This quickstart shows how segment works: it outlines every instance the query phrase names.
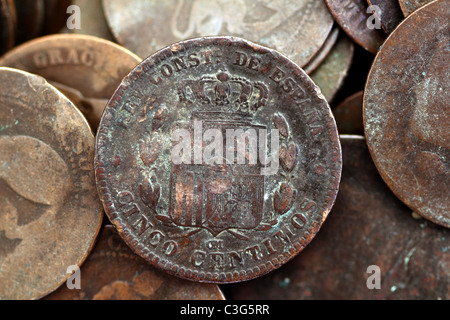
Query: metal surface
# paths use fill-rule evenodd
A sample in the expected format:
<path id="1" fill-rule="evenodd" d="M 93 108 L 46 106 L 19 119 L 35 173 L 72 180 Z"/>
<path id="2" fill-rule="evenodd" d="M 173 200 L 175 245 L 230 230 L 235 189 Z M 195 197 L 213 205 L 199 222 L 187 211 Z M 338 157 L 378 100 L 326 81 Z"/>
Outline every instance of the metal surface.
<path id="1" fill-rule="evenodd" d="M 416 10 L 425 5 L 433 1 L 434 0 L 399 0 L 399 3 L 402 11 L 405 17 L 409 16 L 412 13 Z"/>
<path id="2" fill-rule="evenodd" d="M 340 188 L 335 204 L 327 220 L 313 242 L 297 257 L 284 266 L 265 277 L 241 284 L 228 285 L 223 288 L 231 293 L 230 299 L 245 300 L 287 299 L 298 300 L 310 299 L 355 300 L 372 299 L 389 300 L 448 300 L 450 296 L 450 233 L 448 229 L 433 224 L 424 219 L 414 219 L 409 208 L 399 201 L 385 185 L 372 161 L 363 137 L 351 136 L 341 136 L 343 159 L 343 170 Z M 370 266 L 379 267 L 379 290 L 370 286 L 376 284 L 374 269 L 369 269 Z"/>
<path id="3" fill-rule="evenodd" d="M 17 25 L 16 40 L 16 44 L 19 44 L 31 39 L 39 36 L 42 30 L 44 22 L 44 0 L 14 0 L 16 9 L 17 17 Z"/>
<path id="4" fill-rule="evenodd" d="M 224 296 L 217 285 L 196 283 L 172 277 L 153 268 L 144 260 L 133 253 L 120 237 L 115 229 L 110 225 L 105 225 L 101 231 L 94 249 L 80 270 L 81 277 L 80 290 L 70 290 L 66 286 L 62 286 L 56 291 L 45 298 L 45 300 L 224 300 Z"/>
<path id="5" fill-rule="evenodd" d="M 93 164 L 94 152 L 94 137 L 85 119 L 71 102 L 41 77 L 9 68 L 0 68 L 0 255 L 0 299 L 37 299 L 54 290 L 68 278 L 67 270 L 70 265 L 81 265 L 89 253 L 102 223 L 103 211 L 95 189 Z"/>
<path id="6" fill-rule="evenodd" d="M 98 190 L 108 217 L 131 248 L 154 265 L 174 275 L 195 281 L 225 283 L 252 279 L 274 270 L 303 250 L 315 236 L 334 202 L 340 178 L 341 152 L 335 123 L 328 105 L 317 87 L 299 67 L 277 52 L 238 38 L 226 37 L 208 37 L 177 43 L 158 52 L 147 59 L 126 77 L 106 107 L 97 136 L 95 165 Z M 260 154 L 256 164 L 249 164 L 250 152 L 242 165 L 227 157 L 224 161 L 224 143 L 216 149 L 216 162 L 207 165 L 205 158 L 208 147 L 203 140 L 204 129 L 218 129 L 223 135 L 226 130 L 258 131 L 267 129 L 272 141 L 266 150 L 260 141 Z M 172 136 L 177 129 L 184 129 L 183 141 L 194 133 L 195 162 L 192 158 L 191 142 L 180 153 Z M 280 151 L 270 156 L 272 164 L 280 163 L 272 174 L 262 172 L 268 168 L 261 163 L 277 143 Z M 183 163 L 173 163 L 173 152 L 188 156 Z"/>
<path id="7" fill-rule="evenodd" d="M 16 22 L 16 14 L 14 0 L 0 0 L 0 54 L 5 52 L 14 46 Z"/>
<path id="8" fill-rule="evenodd" d="M 153 0 L 107 0 L 103 2 L 107 19 L 113 33 L 121 44 L 142 57 L 147 57 L 162 48 L 178 41 L 196 37 L 224 35 L 242 37 L 281 52 L 290 58 L 300 66 L 304 66 L 321 47 L 331 30 L 333 23 L 333 19 L 322 0 L 278 0 L 266 1 L 240 0 L 196 0 L 192 1 L 176 0 L 163 1 Z"/>
<path id="9" fill-rule="evenodd" d="M 0 65 L 19 69 L 42 76 L 49 81 L 70 98 L 86 117 L 92 128 L 96 130 L 106 103 L 120 83 L 123 77 L 127 75 L 141 60 L 141 59 L 126 49 L 109 41 L 95 37 L 83 35 L 63 34 L 65 35 L 51 35 L 33 40 L 15 48 L 0 58 Z"/>
<path id="10" fill-rule="evenodd" d="M 110 30 L 105 17 L 102 4 L 102 0 L 74 0 L 71 2 L 75 5 L 79 6 L 82 13 L 82 18 L 81 29 L 75 29 L 71 32 L 78 34 L 82 34 L 96 36 L 111 41 L 116 41 Z"/>
<path id="11" fill-rule="evenodd" d="M 334 46 L 337 41 L 339 34 L 339 29 L 338 27 L 334 27 L 327 38 L 324 44 L 308 63 L 308 64 L 303 67 L 303 69 L 307 74 L 311 74 L 324 60 L 328 55 Z"/>
<path id="12" fill-rule="evenodd" d="M 450 198 L 448 190 L 450 159 L 450 111 L 448 102 L 450 98 L 450 80 L 447 66 L 450 59 L 450 49 L 448 45 L 450 36 L 449 20 L 450 16 L 450 8 L 447 1 L 437 1 L 421 8 L 408 17 L 391 35 L 376 58 L 368 78 L 364 99 L 364 111 L 365 133 L 372 156 L 383 178 L 396 195 L 414 211 L 436 223 L 450 227 Z"/>
<path id="13" fill-rule="evenodd" d="M 381 24 L 382 29 L 388 34 L 390 34 L 402 20 L 403 20 L 404 16 L 400 7 L 398 0 L 367 0 L 368 4 L 373 7 L 372 12 L 379 20 Z"/>
<path id="14" fill-rule="evenodd" d="M 339 133 L 343 134 L 364 135 L 364 129 L 362 109 L 363 101 L 363 90 L 350 96 L 340 103 L 333 109 L 333 113 L 336 121 Z"/>

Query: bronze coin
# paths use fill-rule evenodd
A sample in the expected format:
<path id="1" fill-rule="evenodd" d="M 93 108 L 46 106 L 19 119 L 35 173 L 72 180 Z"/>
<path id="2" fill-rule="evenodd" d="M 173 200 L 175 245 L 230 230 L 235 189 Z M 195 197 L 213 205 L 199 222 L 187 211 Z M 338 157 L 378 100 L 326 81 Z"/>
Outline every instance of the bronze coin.
<path id="1" fill-rule="evenodd" d="M 196 281 L 216 283 L 236 282 L 255 278 L 277 268 L 300 252 L 313 238 L 326 218 L 336 196 L 341 168 L 341 155 L 336 126 L 330 108 L 317 87 L 299 67 L 278 52 L 239 38 L 229 37 L 205 37 L 177 43 L 163 49 L 145 60 L 125 78 L 105 109 L 97 136 L 95 165 L 98 190 L 108 216 L 128 245 L 137 253 L 156 266 L 176 276 Z"/>
<path id="2" fill-rule="evenodd" d="M 338 27 L 334 27 L 330 34 L 325 41 L 324 45 L 319 49 L 319 50 L 312 58 L 303 68 L 303 69 L 307 74 L 311 74 L 323 61 L 326 58 L 337 41 L 339 34 L 339 29 Z"/>
<path id="3" fill-rule="evenodd" d="M 94 137 L 84 117 L 69 100 L 41 77 L 17 70 L 1 67 L 0 72 L 0 263 L 0 299 L 37 299 L 54 290 L 68 278 L 67 269 L 73 265 L 81 265 L 89 253 L 102 223 L 103 213 L 102 206 L 96 194 L 93 168 L 94 148 Z"/>
<path id="4" fill-rule="evenodd" d="M 16 12 L 15 7 L 14 0 L 0 0 L 0 54 L 6 52 L 14 46 L 14 42 L 16 25 Z"/>
<path id="5" fill-rule="evenodd" d="M 140 58 L 124 48 L 111 42 L 95 37 L 83 35 L 65 34 L 61 35 L 53 35 L 35 39 L 15 48 L 0 58 L 0 65 L 20 69 L 44 77 L 70 98 L 86 117 L 92 128 L 96 130 L 106 103 L 120 83 L 123 77 L 127 75 L 141 60 Z"/>
<path id="6" fill-rule="evenodd" d="M 382 30 L 374 28 L 372 29 L 368 27 L 368 24 L 372 26 L 371 14 L 367 12 L 368 6 L 366 0 L 325 0 L 332 14 L 337 22 L 350 38 L 354 40 L 358 44 L 371 53 L 376 54 L 379 48 L 385 39 L 386 36 Z"/>
<path id="7" fill-rule="evenodd" d="M 450 99 L 450 81 L 447 65 L 450 58 L 450 30 L 449 25 L 450 11 L 447 1 L 437 1 L 423 7 L 412 14 L 393 32 L 375 59 L 366 84 L 363 109 L 365 133 L 372 156 L 383 178 L 396 195 L 415 212 L 441 225 L 450 227 L 450 200 L 448 190 L 448 183 L 450 176 L 450 111 L 448 103 Z"/>
<path id="8" fill-rule="evenodd" d="M 364 130 L 362 110 L 363 100 L 363 90 L 350 96 L 340 103 L 333 109 L 333 113 L 336 121 L 339 133 L 341 134 L 364 135 Z"/>
<path id="9" fill-rule="evenodd" d="M 416 10 L 429 3 L 434 0 L 399 0 L 399 3 L 402 11 L 405 17 L 409 16 L 412 13 Z"/>
<path id="10" fill-rule="evenodd" d="M 102 4 L 102 0 L 73 0 L 73 4 L 79 6 L 82 13 L 81 29 L 76 29 L 72 30 L 73 33 L 80 34 L 90 35 L 95 36 L 111 41 L 116 41 L 110 30 L 105 17 Z"/>
<path id="11" fill-rule="evenodd" d="M 339 193 L 334 206 L 316 239 L 297 257 L 278 270 L 262 278 L 239 284 L 228 285 L 223 289 L 229 291 L 230 299 L 263 300 L 269 299 L 300 300 L 308 299 L 317 300 L 394 300 L 417 299 L 424 300 L 449 299 L 450 269 L 449 230 L 422 219 L 418 220 L 413 218 L 410 209 L 400 202 L 384 183 L 372 161 L 363 137 L 351 136 L 341 136 L 343 159 L 343 170 Z M 379 289 L 371 286 L 376 284 L 375 267 L 379 267 Z"/>
<path id="12" fill-rule="evenodd" d="M 390 34 L 404 18 L 402 11 L 399 4 L 398 0 L 367 0 L 369 5 L 372 6 L 372 13 L 379 19 L 382 29 L 388 34 Z"/>
<path id="13" fill-rule="evenodd" d="M 354 52 L 354 46 L 352 41 L 348 37 L 344 36 L 337 40 L 337 42 L 323 62 L 310 74 L 311 78 L 321 90 L 322 93 L 330 104 L 331 103 L 339 89 L 341 88 L 352 64 Z"/>
<path id="14" fill-rule="evenodd" d="M 331 30 L 333 23 L 333 19 L 323 1 L 311 0 L 275 0 L 267 1 L 241 0 L 197 0 L 193 1 L 175 0 L 164 1 L 152 0 L 108 0 L 103 2 L 107 19 L 113 33 L 121 44 L 142 57 L 146 57 L 163 47 L 178 41 L 196 37 L 207 36 L 225 35 L 241 37 L 282 52 L 300 66 L 304 66 L 321 47 Z"/>
<path id="15" fill-rule="evenodd" d="M 27 41 L 37 37 L 41 34 L 44 22 L 44 0 L 15 0 L 16 11 L 17 15 L 17 25 L 16 40 L 16 44 L 20 44 Z"/>
<path id="16" fill-rule="evenodd" d="M 100 233 L 95 247 L 80 270 L 80 290 L 71 290 L 62 285 L 58 290 L 46 297 L 45 300 L 224 300 L 223 294 L 217 285 L 197 283 L 170 276 L 153 268 L 144 260 L 133 253 L 120 237 L 115 229 L 109 225 L 105 225 Z"/>

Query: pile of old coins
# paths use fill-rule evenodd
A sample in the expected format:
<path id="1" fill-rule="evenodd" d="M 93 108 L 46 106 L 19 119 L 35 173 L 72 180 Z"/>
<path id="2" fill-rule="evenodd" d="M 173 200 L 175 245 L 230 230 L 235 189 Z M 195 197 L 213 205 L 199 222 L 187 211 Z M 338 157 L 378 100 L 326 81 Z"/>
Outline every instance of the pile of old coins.
<path id="1" fill-rule="evenodd" d="M 321 299 L 450 299 L 450 108 L 450 79 L 447 64 L 450 59 L 450 1 L 358 0 L 57 0 L 0 0 L 0 299 L 240 300 Z"/>

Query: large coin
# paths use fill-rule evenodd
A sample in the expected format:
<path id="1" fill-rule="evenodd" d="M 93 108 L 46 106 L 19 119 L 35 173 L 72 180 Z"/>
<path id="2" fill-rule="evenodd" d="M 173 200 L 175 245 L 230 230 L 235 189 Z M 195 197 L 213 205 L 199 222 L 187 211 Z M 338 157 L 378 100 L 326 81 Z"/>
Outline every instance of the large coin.
<path id="1" fill-rule="evenodd" d="M 364 110 L 365 132 L 372 156 L 383 178 L 397 196 L 405 203 L 419 214 L 439 224 L 450 227 L 450 200 L 448 189 L 450 174 L 450 111 L 448 102 L 450 98 L 450 78 L 447 68 L 450 57 L 450 30 L 449 26 L 450 8 L 447 1 L 437 1 L 426 6 L 409 16 L 392 34 L 376 58 L 368 78 L 364 100 Z"/>
<path id="2" fill-rule="evenodd" d="M 242 37 L 279 51 L 286 55 L 299 65 L 304 66 L 321 47 L 331 30 L 333 23 L 333 19 L 323 1 L 311 0 L 266 0 L 262 1 L 246 0 L 196 0 L 192 1 L 176 0 L 163 1 L 153 0 L 108 0 L 103 2 L 108 23 L 119 42 L 140 56 L 146 57 L 158 50 L 177 41 L 203 36 L 228 35 Z"/>
<path id="3" fill-rule="evenodd" d="M 72 266 L 81 265 L 90 251 L 101 225 L 103 216 L 102 206 L 96 194 L 93 166 L 94 150 L 94 137 L 84 117 L 69 100 L 41 77 L 20 71 L 7 68 L 0 68 L 0 262 L 0 299 L 37 299 L 54 290 L 68 278 L 67 270 Z"/>
<path id="4" fill-rule="evenodd" d="M 70 290 L 67 286 L 62 286 L 55 292 L 44 298 L 48 300 L 224 300 L 224 296 L 217 285 L 197 283 L 170 276 L 153 268 L 144 260 L 133 253 L 111 225 L 105 225 L 101 232 L 93 250 L 80 270 L 80 290 Z"/>
<path id="5" fill-rule="evenodd" d="M 372 161 L 363 136 L 341 136 L 343 159 L 344 163 L 339 193 L 334 206 L 327 220 L 314 241 L 297 257 L 278 270 L 265 277 L 248 282 L 230 285 L 224 288 L 229 291 L 231 299 L 259 300 L 282 299 L 302 300 L 306 299 L 319 300 L 409 300 L 448 300 L 450 296 L 450 255 L 449 230 L 422 219 L 414 219 L 409 208 L 399 201 L 384 183 Z"/>
<path id="6" fill-rule="evenodd" d="M 69 34 L 47 36 L 30 41 L 15 48 L 0 58 L 0 65 L 20 69 L 44 77 L 70 98 L 86 117 L 94 130 L 96 130 L 106 103 L 122 80 L 141 60 L 141 59 L 126 49 L 109 41 L 90 36 Z"/>
<path id="7" fill-rule="evenodd" d="M 209 37 L 180 42 L 165 48 L 147 59 L 125 78 L 105 109 L 97 136 L 95 165 L 98 190 L 108 216 L 131 248 L 154 265 L 174 275 L 191 280 L 219 283 L 248 280 L 264 274 L 280 266 L 301 251 L 313 238 L 326 218 L 336 196 L 341 170 L 341 155 L 336 126 L 329 107 L 319 89 L 299 67 L 277 52 L 239 38 L 225 37 Z"/>

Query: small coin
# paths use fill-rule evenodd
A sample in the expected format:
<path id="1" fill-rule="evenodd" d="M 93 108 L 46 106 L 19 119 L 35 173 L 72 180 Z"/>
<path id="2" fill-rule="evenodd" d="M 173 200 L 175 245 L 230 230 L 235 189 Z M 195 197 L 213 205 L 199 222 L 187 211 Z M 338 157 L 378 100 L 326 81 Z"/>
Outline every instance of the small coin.
<path id="1" fill-rule="evenodd" d="M 313 238 L 325 219 L 335 199 L 341 170 L 340 149 L 336 127 L 330 108 L 317 87 L 299 67 L 278 52 L 239 38 L 227 37 L 206 37 L 180 42 L 165 48 L 145 60 L 126 77 L 106 107 L 97 135 L 95 164 L 98 190 L 108 216 L 128 245 L 137 253 L 156 266 L 178 277 L 202 282 L 223 283 L 248 280 L 263 275 L 280 266 L 301 251 Z"/>
<path id="2" fill-rule="evenodd" d="M 304 66 L 321 47 L 331 30 L 333 23 L 333 19 L 323 1 L 311 0 L 280 0 L 264 1 L 242 0 L 197 0 L 193 1 L 175 0 L 164 1 L 152 0 L 108 0 L 103 2 L 107 19 L 113 33 L 121 44 L 142 57 L 146 57 L 163 47 L 178 41 L 196 37 L 207 36 L 226 35 L 242 37 L 279 51 L 286 55 L 300 66 Z"/>
<path id="3" fill-rule="evenodd" d="M 80 290 L 71 290 L 66 286 L 62 286 L 56 291 L 45 298 L 45 300 L 224 300 L 224 296 L 217 285 L 197 283 L 173 277 L 154 269 L 144 260 L 133 253 L 120 237 L 115 229 L 109 225 L 105 225 L 100 233 L 95 247 L 80 270 Z"/>
<path id="4" fill-rule="evenodd" d="M 416 10 L 429 3 L 434 0 L 399 0 L 399 3 L 402 11 L 405 17 L 409 16 L 412 13 Z"/>
<path id="5" fill-rule="evenodd" d="M 306 299 L 319 300 L 444 300 L 449 300 L 450 270 L 449 230 L 424 220 L 417 220 L 411 217 L 411 210 L 396 198 L 382 180 L 372 161 L 363 136 L 341 136 L 343 159 L 343 170 L 339 193 L 335 205 L 321 230 L 314 241 L 298 256 L 278 270 L 262 278 L 248 282 L 224 286 L 224 290 L 228 290 L 230 299 L 241 300 L 302 300 Z"/>
<path id="6" fill-rule="evenodd" d="M 0 299 L 37 299 L 54 290 L 68 278 L 67 268 L 73 265 L 81 265 L 89 253 L 102 223 L 103 213 L 102 206 L 96 194 L 93 168 L 94 148 L 94 137 L 84 117 L 69 100 L 41 77 L 17 70 L 1 67 L 0 72 L 0 263 Z"/>
<path id="7" fill-rule="evenodd" d="M 371 8 L 372 12 L 379 20 L 384 31 L 388 34 L 390 34 L 404 18 L 404 16 L 400 7 L 398 0 L 367 0 L 369 5 Z"/>
<path id="8" fill-rule="evenodd" d="M 347 98 L 336 106 L 333 110 L 333 112 L 337 125 L 340 134 L 364 135 L 364 130 L 362 110 L 363 100 L 363 90 L 354 94 Z"/>
<path id="9" fill-rule="evenodd" d="M 105 17 L 102 4 L 102 0 L 73 0 L 73 4 L 79 6 L 80 10 L 82 13 L 82 23 L 80 29 L 76 28 L 72 30 L 73 33 L 80 34 L 90 35 L 95 36 L 111 41 L 116 41 L 110 30 Z"/>
<path id="10" fill-rule="evenodd" d="M 348 37 L 344 36 L 339 39 L 328 55 L 315 71 L 310 74 L 311 78 L 318 86 L 329 103 L 331 103 L 336 94 L 343 84 L 346 77 L 352 64 L 354 52 L 354 46 L 352 41 Z"/>
<path id="11" fill-rule="evenodd" d="M 0 54 L 5 52 L 10 49 L 14 46 L 15 31 L 17 22 L 14 0 L 0 0 Z"/>
<path id="12" fill-rule="evenodd" d="M 411 14 L 391 35 L 376 58 L 368 78 L 364 99 L 364 114 L 365 132 L 371 154 L 383 178 L 396 195 L 415 212 L 436 223 L 450 227 L 450 200 L 448 190 L 448 183 L 450 176 L 450 111 L 448 103 L 450 99 L 450 81 L 447 65 L 450 58 L 450 33 L 449 23 L 450 13 L 447 1 L 437 1 L 425 6 Z"/>
<path id="13" fill-rule="evenodd" d="M 328 55 L 335 44 L 338 38 L 339 34 L 339 29 L 338 27 L 334 27 L 330 34 L 325 41 L 325 43 L 308 63 L 308 64 L 303 67 L 303 69 L 307 74 L 311 74 L 323 61 Z"/>
<path id="14" fill-rule="evenodd" d="M 17 21 L 16 44 L 20 44 L 27 41 L 37 37 L 41 34 L 44 22 L 44 0 L 14 0 L 17 14 Z"/>
<path id="15" fill-rule="evenodd" d="M 366 0 L 325 0 L 332 14 L 337 22 L 350 38 L 354 40 L 358 44 L 371 53 L 376 54 L 379 48 L 385 39 L 386 36 L 381 28 L 377 29 L 375 17 L 371 13 L 367 13 L 368 6 Z"/>
<path id="16" fill-rule="evenodd" d="M 65 34 L 47 36 L 30 41 L 15 48 L 0 58 L 0 65 L 20 69 L 44 77 L 70 98 L 86 117 L 92 128 L 96 130 L 106 103 L 122 80 L 141 60 L 141 59 L 126 49 L 111 42 L 95 37 L 83 35 Z"/>

